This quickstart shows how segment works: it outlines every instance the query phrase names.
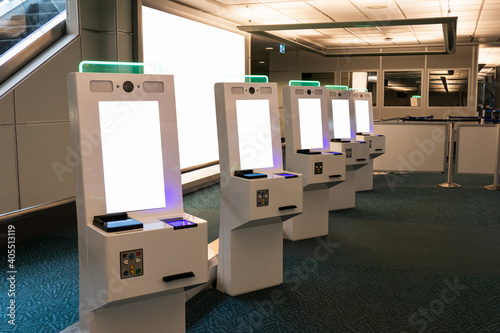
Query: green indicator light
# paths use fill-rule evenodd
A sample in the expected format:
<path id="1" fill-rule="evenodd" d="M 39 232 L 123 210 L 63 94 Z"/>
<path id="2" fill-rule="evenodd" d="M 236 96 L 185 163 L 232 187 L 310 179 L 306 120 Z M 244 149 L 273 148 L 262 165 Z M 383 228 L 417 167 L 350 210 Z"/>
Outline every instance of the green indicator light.
<path id="1" fill-rule="evenodd" d="M 223 81 L 224 82 L 233 82 L 262 83 L 268 83 L 269 81 L 267 76 L 265 75 L 227 75 L 229 76 L 224 76 Z"/>
<path id="2" fill-rule="evenodd" d="M 320 82 L 318 81 L 312 81 L 294 80 L 290 80 L 289 82 L 289 86 L 315 86 L 319 87 L 320 86 Z"/>
<path id="3" fill-rule="evenodd" d="M 245 82 L 269 83 L 268 78 L 266 75 L 248 75 L 246 76 L 245 77 Z"/>
<path id="4" fill-rule="evenodd" d="M 412 98 L 421 98 L 421 96 L 419 95 L 413 95 Z"/>
<path id="5" fill-rule="evenodd" d="M 145 72 L 149 72 L 157 74 L 161 73 L 160 67 L 156 65 L 145 65 L 144 63 L 124 62 L 93 61 L 82 61 L 79 65 L 79 71 L 89 73 L 116 73 L 139 74 L 144 74 Z"/>
<path id="6" fill-rule="evenodd" d="M 348 86 L 340 85 L 325 85 L 325 88 L 329 90 L 348 90 Z"/>
<path id="7" fill-rule="evenodd" d="M 356 92 L 368 92 L 368 89 L 364 88 L 349 88 L 349 90 Z"/>

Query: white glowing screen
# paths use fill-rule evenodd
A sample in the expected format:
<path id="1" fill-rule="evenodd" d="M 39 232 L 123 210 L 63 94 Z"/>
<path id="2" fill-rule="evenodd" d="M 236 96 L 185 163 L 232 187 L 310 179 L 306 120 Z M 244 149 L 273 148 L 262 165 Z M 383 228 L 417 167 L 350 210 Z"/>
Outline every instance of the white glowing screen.
<path id="1" fill-rule="evenodd" d="M 215 107 L 214 86 L 215 82 L 224 82 L 224 77 L 230 75 L 245 76 L 245 36 L 147 7 L 143 5 L 142 10 L 143 38 L 143 54 L 145 63 L 157 64 L 161 66 L 162 73 L 174 75 L 178 133 L 179 137 L 180 165 L 184 168 L 218 160 L 218 142 Z"/>
<path id="2" fill-rule="evenodd" d="M 370 123 L 369 102 L 368 100 L 355 100 L 356 122 L 356 132 L 361 133 L 370 133 L 371 131 Z"/>
<path id="3" fill-rule="evenodd" d="M 299 115 L 300 133 L 301 149 L 316 149 L 324 147 L 323 138 L 323 131 L 321 107 L 321 100 L 318 98 L 299 98 L 298 101 Z"/>
<path id="4" fill-rule="evenodd" d="M 240 158 L 240 169 L 251 169 L 273 167 L 273 157 L 271 133 L 271 129 L 270 108 L 268 99 L 257 99 L 255 100 L 236 100 L 236 115 L 237 119 L 238 135 Z"/>
<path id="5" fill-rule="evenodd" d="M 158 208 L 165 207 L 165 200 L 163 166 L 159 111 L 158 101 L 99 101 L 99 111 L 104 178 L 106 209 L 107 213 L 122 212 Z"/>
<path id="6" fill-rule="evenodd" d="M 349 101 L 348 99 L 332 99 L 332 110 L 333 120 L 334 138 L 337 139 L 347 138 L 352 139 L 350 116 Z"/>

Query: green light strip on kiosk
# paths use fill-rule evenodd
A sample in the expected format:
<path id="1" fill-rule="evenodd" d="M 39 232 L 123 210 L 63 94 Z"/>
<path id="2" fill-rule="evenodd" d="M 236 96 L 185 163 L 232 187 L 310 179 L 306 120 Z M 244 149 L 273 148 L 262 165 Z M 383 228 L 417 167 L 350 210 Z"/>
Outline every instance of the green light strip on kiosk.
<path id="1" fill-rule="evenodd" d="M 413 95 L 412 98 L 421 98 L 421 96 L 419 95 Z"/>
<path id="2" fill-rule="evenodd" d="M 245 78 L 245 82 L 253 82 L 268 83 L 269 81 L 267 76 L 265 75 L 246 75 Z"/>
<path id="3" fill-rule="evenodd" d="M 349 88 L 349 90 L 356 92 L 368 92 L 368 89 L 366 88 Z"/>
<path id="4" fill-rule="evenodd" d="M 267 76 L 265 75 L 229 75 L 224 77 L 223 81 L 226 82 L 237 82 L 256 83 L 268 83 L 269 81 Z"/>
<path id="5" fill-rule="evenodd" d="M 328 90 L 348 90 L 348 86 L 340 85 L 325 85 L 325 88 Z"/>
<path id="6" fill-rule="evenodd" d="M 318 81 L 313 81 L 295 80 L 290 80 L 289 82 L 289 86 L 315 86 L 319 87 L 320 86 L 320 82 Z"/>
<path id="7" fill-rule="evenodd" d="M 156 65 L 145 65 L 144 63 L 126 62 L 119 62 L 97 61 L 82 61 L 79 65 L 79 72 L 92 73 L 116 73 L 139 74 L 145 74 L 145 66 L 151 67 L 155 73 L 160 73 L 160 67 Z"/>

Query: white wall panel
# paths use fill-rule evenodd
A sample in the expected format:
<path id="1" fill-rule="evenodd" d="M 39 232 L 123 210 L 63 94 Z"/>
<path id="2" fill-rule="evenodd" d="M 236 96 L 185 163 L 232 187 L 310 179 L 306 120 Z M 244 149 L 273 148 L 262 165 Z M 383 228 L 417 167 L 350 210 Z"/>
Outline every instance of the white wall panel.
<path id="1" fill-rule="evenodd" d="M 0 98 L 0 124 L 13 124 L 14 122 L 14 95 L 12 91 L 11 91 L 6 94 Z"/>
<path id="2" fill-rule="evenodd" d="M 80 43 L 78 38 L 66 47 L 58 54 L 42 66 L 19 85 L 15 89 L 15 103 L 16 119 L 17 123 L 44 121 L 52 121 L 69 120 L 66 80 L 68 72 L 78 71 L 78 65 L 81 59 Z"/>
<path id="3" fill-rule="evenodd" d="M 496 156 L 498 142 L 496 142 L 496 125 L 460 125 L 458 132 L 457 161 L 457 172 L 460 173 L 485 174 L 493 174 Z"/>
<path id="4" fill-rule="evenodd" d="M 21 208 L 25 208 L 33 206 L 63 199 L 74 196 L 74 182 L 73 180 L 76 157 L 69 145 L 70 141 L 70 124 L 66 123 L 62 123 L 27 125 L 17 125 L 18 157 Z"/>
<path id="5" fill-rule="evenodd" d="M 15 130 L 14 125 L 9 125 L 5 126 L 0 126 L 0 214 L 5 213 L 19 209 L 19 201 L 18 182 L 16 160 Z"/>
<path id="6" fill-rule="evenodd" d="M 374 123 L 374 133 L 386 135 L 386 141 L 385 154 L 375 159 L 374 160 L 374 170 L 379 171 L 405 171 L 412 172 L 416 171 L 425 172 L 440 172 L 444 171 L 444 166 L 446 147 L 446 124 L 421 124 L 399 123 Z"/>

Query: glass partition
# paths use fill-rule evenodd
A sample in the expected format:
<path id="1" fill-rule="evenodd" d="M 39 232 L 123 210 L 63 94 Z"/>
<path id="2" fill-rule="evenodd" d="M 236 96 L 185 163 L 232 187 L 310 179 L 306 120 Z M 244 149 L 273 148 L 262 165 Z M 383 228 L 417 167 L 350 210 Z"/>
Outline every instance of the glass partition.
<path id="1" fill-rule="evenodd" d="M 62 0 L 10 0 L 8 1 L 0 1 L 0 56 L 2 56 L 10 49 L 25 39 L 66 9 L 66 1 Z"/>
<path id="2" fill-rule="evenodd" d="M 377 85 L 378 73 L 375 71 L 370 71 L 366 72 L 341 72 L 341 85 L 347 86 L 351 89 L 360 89 L 364 91 L 372 92 L 372 105 L 376 107 L 377 99 Z"/>
<path id="3" fill-rule="evenodd" d="M 444 70 L 429 70 L 429 106 L 454 106 L 463 107 L 467 106 L 468 100 L 468 92 L 469 70 L 446 69 Z"/>
<path id="4" fill-rule="evenodd" d="M 384 106 L 394 106 L 399 107 L 406 106 L 415 106 L 415 103 L 412 105 L 412 96 L 421 96 L 421 79 L 422 75 L 421 71 L 388 71 L 384 73 Z"/>
<path id="5" fill-rule="evenodd" d="M 0 83 L 7 79 L 7 78 L 59 38 L 63 36 L 65 32 L 66 10 L 66 0 L 5 0 L 0 2 Z"/>

